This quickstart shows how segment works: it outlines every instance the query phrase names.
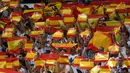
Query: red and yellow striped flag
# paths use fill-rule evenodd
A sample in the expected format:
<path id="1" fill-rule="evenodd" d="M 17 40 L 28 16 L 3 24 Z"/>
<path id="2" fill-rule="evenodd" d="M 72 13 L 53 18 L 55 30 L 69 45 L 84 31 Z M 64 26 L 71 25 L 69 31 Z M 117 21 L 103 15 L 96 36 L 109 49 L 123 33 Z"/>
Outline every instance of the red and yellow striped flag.
<path id="1" fill-rule="evenodd" d="M 27 42 L 26 44 L 25 42 L 24 49 L 26 51 L 31 51 L 33 48 L 33 42 Z"/>
<path id="2" fill-rule="evenodd" d="M 42 68 L 44 66 L 45 60 L 44 60 L 40 58 L 36 58 L 34 61 L 36 68 Z"/>
<path id="3" fill-rule="evenodd" d="M 77 9 L 82 15 L 82 13 L 85 14 L 92 14 L 93 8 L 91 7 L 84 6 L 81 6 L 77 7 Z"/>
<path id="4" fill-rule="evenodd" d="M 8 50 L 11 51 L 15 51 L 20 48 L 20 44 L 23 43 L 27 42 L 26 41 L 26 38 L 24 37 L 16 37 L 14 38 L 9 38 L 8 41 Z"/>
<path id="5" fill-rule="evenodd" d="M 15 28 L 13 26 L 9 26 L 5 28 L 5 32 L 14 32 Z"/>
<path id="6" fill-rule="evenodd" d="M 125 17 L 124 24 L 130 26 L 130 16 L 126 16 L 128 17 Z"/>
<path id="7" fill-rule="evenodd" d="M 86 23 L 87 21 L 87 15 L 85 14 L 79 14 L 78 17 L 77 21 L 80 23 L 82 22 Z"/>
<path id="8" fill-rule="evenodd" d="M 88 23 L 93 27 L 91 28 L 95 28 L 97 23 L 100 18 L 103 18 L 103 15 L 101 14 L 91 14 L 93 15 L 88 15 Z"/>
<path id="9" fill-rule="evenodd" d="M 86 30 L 82 32 L 81 31 L 80 36 L 81 38 L 85 37 L 89 37 L 91 32 L 89 31 L 91 30 Z"/>
<path id="10" fill-rule="evenodd" d="M 58 60 L 59 63 L 62 64 L 69 64 L 69 61 L 68 56 L 60 56 Z"/>
<path id="11" fill-rule="evenodd" d="M 68 15 L 64 16 L 63 20 L 65 25 L 73 25 L 75 23 L 75 19 L 73 15 Z"/>
<path id="12" fill-rule="evenodd" d="M 4 69 L 6 64 L 6 60 L 0 60 L 0 69 Z"/>
<path id="13" fill-rule="evenodd" d="M 0 55 L 0 60 L 3 60 L 7 58 L 7 55 L 5 55 L 9 53 L 6 52 L 1 52 Z"/>
<path id="14" fill-rule="evenodd" d="M 123 2 L 122 2 L 118 5 L 117 5 L 116 9 L 125 9 L 126 8 L 126 4 Z"/>
<path id="15" fill-rule="evenodd" d="M 104 6 L 99 6 L 99 8 L 97 10 L 96 14 L 104 14 Z"/>
<path id="16" fill-rule="evenodd" d="M 95 56 L 95 62 L 101 62 L 108 61 L 109 57 L 109 52 L 105 52 L 101 53 L 96 53 Z"/>
<path id="17" fill-rule="evenodd" d="M 115 12 L 116 6 L 109 6 L 106 11 L 106 13 L 110 14 L 114 12 Z"/>
<path id="18" fill-rule="evenodd" d="M 115 20 L 111 21 L 105 21 L 106 25 L 109 26 L 120 26 L 121 25 L 120 21 L 116 21 Z"/>
<path id="19" fill-rule="evenodd" d="M 71 37 L 75 37 L 76 35 L 76 28 L 70 28 L 67 33 L 67 36 Z"/>
<path id="20" fill-rule="evenodd" d="M 96 66 L 92 68 L 90 72 L 91 73 L 99 73 L 100 70 L 100 66 Z"/>
<path id="21" fill-rule="evenodd" d="M 19 60 L 20 59 L 17 58 L 13 59 L 13 67 L 15 68 L 19 68 L 20 66 Z"/>
<path id="22" fill-rule="evenodd" d="M 27 52 L 26 59 L 29 60 L 35 59 L 37 55 L 37 53 L 35 52 L 29 51 L 31 52 Z"/>
<path id="23" fill-rule="evenodd" d="M 130 68 L 130 58 L 125 58 L 123 62 L 123 66 L 129 68 Z"/>
<path id="24" fill-rule="evenodd" d="M 117 59 L 115 58 L 110 58 L 107 63 L 106 65 L 110 67 L 111 68 L 115 68 L 117 64 Z"/>
<path id="25" fill-rule="evenodd" d="M 121 48 L 117 45 L 116 44 L 112 45 L 108 47 L 108 51 L 114 54 L 118 54 L 119 52 L 119 48 Z"/>
<path id="26" fill-rule="evenodd" d="M 8 58 L 7 60 L 6 58 L 6 69 L 12 69 L 13 67 L 13 63 L 12 59 Z"/>
<path id="27" fill-rule="evenodd" d="M 60 26 L 59 20 L 62 20 L 62 18 L 56 17 L 49 17 L 46 21 L 47 24 L 54 27 Z"/>
<path id="28" fill-rule="evenodd" d="M 100 70 L 99 73 L 111 73 L 112 70 L 107 66 L 100 66 Z"/>
<path id="29" fill-rule="evenodd" d="M 108 33 L 104 33 L 99 31 L 96 31 L 94 34 L 93 38 L 91 39 L 88 45 L 88 48 L 90 48 L 94 50 L 96 52 L 97 52 L 99 48 L 103 47 L 105 52 L 106 52 L 109 46 L 113 43 L 111 38 L 109 34 Z M 97 36 L 98 36 L 98 37 L 97 38 Z"/>
<path id="30" fill-rule="evenodd" d="M 56 60 L 54 59 L 49 59 L 47 60 L 46 61 L 46 66 L 53 66 L 55 64 Z"/>
<path id="31" fill-rule="evenodd" d="M 42 28 L 42 30 L 45 26 L 45 22 L 35 22 L 35 27 Z"/>
<path id="32" fill-rule="evenodd" d="M 17 0 L 13 1 L 10 1 L 10 6 L 11 8 L 15 8 L 19 6 L 19 1 Z"/>
<path id="33" fill-rule="evenodd" d="M 94 66 L 94 62 L 95 61 L 91 60 L 88 61 L 82 60 L 80 62 L 80 68 L 83 69 L 89 70 L 93 68 Z"/>
<path id="34" fill-rule="evenodd" d="M 63 38 L 64 35 L 62 31 L 58 30 L 60 31 L 55 32 L 52 36 L 53 39 L 59 39 Z"/>
<path id="35" fill-rule="evenodd" d="M 78 56 L 76 57 L 75 57 L 73 62 L 72 65 L 75 66 L 80 66 L 80 63 L 83 58 L 83 56 Z"/>
<path id="36" fill-rule="evenodd" d="M 30 37 L 37 37 L 41 34 L 43 34 L 45 33 L 41 30 L 34 30 L 36 31 L 31 31 L 30 35 L 32 36 Z"/>
<path id="37" fill-rule="evenodd" d="M 11 32 L 4 32 L 3 34 L 2 32 L 2 37 L 3 39 L 7 39 L 13 37 L 13 33 Z"/>
<path id="38" fill-rule="evenodd" d="M 61 11 L 61 15 L 63 16 L 68 15 L 72 15 L 73 11 L 69 8 L 63 8 Z"/>
<path id="39" fill-rule="evenodd" d="M 12 12 L 10 16 L 11 21 L 12 21 L 16 23 L 21 21 L 22 19 L 22 13 L 20 12 Z"/>

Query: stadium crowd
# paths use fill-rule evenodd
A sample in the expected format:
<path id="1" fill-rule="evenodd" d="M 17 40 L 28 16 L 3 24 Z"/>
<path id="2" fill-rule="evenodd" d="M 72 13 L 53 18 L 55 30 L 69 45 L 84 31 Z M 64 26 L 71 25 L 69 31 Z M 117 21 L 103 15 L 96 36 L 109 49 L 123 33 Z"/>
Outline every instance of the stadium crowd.
<path id="1" fill-rule="evenodd" d="M 25 73 L 130 73 L 130 35 L 129 37 L 130 31 L 130 1 L 125 0 L 119 1 L 115 0 L 111 1 L 93 1 L 88 4 L 77 2 L 49 2 L 46 4 L 42 2 L 38 4 L 34 4 L 34 8 L 31 8 L 27 5 L 21 6 L 19 0 L 0 0 L 0 69 L 9 70 Z"/>

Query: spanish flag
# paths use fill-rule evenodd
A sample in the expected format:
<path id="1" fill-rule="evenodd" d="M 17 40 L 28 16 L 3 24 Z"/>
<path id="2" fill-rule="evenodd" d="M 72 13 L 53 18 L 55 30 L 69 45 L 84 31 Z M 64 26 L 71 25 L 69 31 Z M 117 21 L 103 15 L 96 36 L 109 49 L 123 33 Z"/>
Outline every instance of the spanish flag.
<path id="1" fill-rule="evenodd" d="M 80 68 L 82 69 L 89 70 L 93 68 L 94 66 L 94 61 L 90 60 L 89 61 L 81 60 L 80 63 Z"/>
<path id="2" fill-rule="evenodd" d="M 36 31 L 31 31 L 30 35 L 33 37 L 37 37 L 41 34 L 43 34 L 45 33 L 41 30 L 34 30 Z"/>
<path id="3" fill-rule="evenodd" d="M 42 13 L 43 12 L 42 9 L 32 9 L 28 10 L 24 10 L 23 14 L 24 12 L 24 14 L 31 13 L 38 12 Z"/>
<path id="4" fill-rule="evenodd" d="M 94 50 L 96 52 L 97 52 L 99 48 L 103 47 L 105 52 L 106 52 L 108 47 L 113 43 L 112 40 L 111 36 L 107 33 L 99 32 L 101 31 L 96 31 L 94 34 L 93 38 L 91 39 L 88 45 L 88 48 L 90 48 Z M 97 38 L 97 36 L 98 36 L 98 37 Z"/>
<path id="5" fill-rule="evenodd" d="M 115 45 L 112 45 L 108 47 L 108 51 L 114 54 L 118 54 L 119 52 L 120 47 L 118 45 L 114 44 Z"/>
<path id="6" fill-rule="evenodd" d="M 33 48 L 33 42 L 26 42 L 24 46 L 24 50 L 27 51 L 31 51 Z"/>
<path id="7" fill-rule="evenodd" d="M 125 17 L 124 24 L 130 26 L 130 16 L 126 16 L 128 17 Z"/>
<path id="8" fill-rule="evenodd" d="M 111 13 L 115 12 L 116 6 L 109 6 L 106 11 L 107 14 L 111 14 Z"/>
<path id="9" fill-rule="evenodd" d="M 62 18 L 56 17 L 49 17 L 46 21 L 47 24 L 51 26 L 55 26 L 54 27 L 61 25 L 60 24 L 58 20 L 62 20 Z"/>
<path id="10" fill-rule="evenodd" d="M 34 61 L 36 68 L 42 68 L 44 66 L 45 60 L 44 60 L 40 58 L 36 58 Z"/>
<path id="11" fill-rule="evenodd" d="M 66 15 L 68 16 L 64 16 L 63 20 L 65 25 L 70 24 L 71 24 L 71 25 L 75 23 L 75 19 L 73 15 Z"/>
<path id="12" fill-rule="evenodd" d="M 11 32 L 4 32 L 3 34 L 2 32 L 2 37 L 3 39 L 7 39 L 13 37 L 13 33 Z"/>
<path id="13" fill-rule="evenodd" d="M 1 52 L 0 55 L 0 60 L 3 60 L 7 58 L 7 55 L 5 55 L 9 53 L 6 52 Z"/>
<path id="14" fill-rule="evenodd" d="M 19 46 L 22 42 L 25 43 L 26 41 L 25 37 L 16 37 L 14 38 L 9 38 L 7 44 L 8 42 L 8 51 L 15 51 L 21 47 Z"/>
<path id="15" fill-rule="evenodd" d="M 100 18 L 103 18 L 103 15 L 101 14 L 94 14 L 92 15 L 88 15 L 88 23 L 93 27 L 91 28 L 95 28 L 97 23 Z"/>
<path id="16" fill-rule="evenodd" d="M 37 55 L 37 53 L 35 52 L 29 51 L 31 52 L 27 52 L 26 59 L 29 60 L 35 59 Z"/>
<path id="17" fill-rule="evenodd" d="M 60 31 L 55 32 L 52 36 L 53 39 L 59 39 L 63 38 L 64 35 L 62 31 L 58 30 Z"/>
<path id="18" fill-rule="evenodd" d="M 118 21 L 112 20 L 114 21 L 105 21 L 106 25 L 109 26 L 120 26 L 122 24 Z"/>
<path id="19" fill-rule="evenodd" d="M 19 6 L 19 4 L 18 0 L 14 0 L 16 1 L 10 1 L 10 6 L 11 8 L 15 8 Z"/>
<path id="20" fill-rule="evenodd" d="M 48 4 L 44 9 L 46 10 L 50 10 L 57 11 L 53 8 L 56 7 L 58 11 L 59 9 L 60 11 L 61 6 L 62 8 L 62 3 L 60 2 L 52 2 Z"/>
<path id="21" fill-rule="evenodd" d="M 124 19 L 127 14 L 127 13 L 126 9 L 118 9 L 117 11 L 121 19 Z"/>
<path id="22" fill-rule="evenodd" d="M 68 15 L 72 15 L 73 11 L 69 8 L 65 8 L 61 10 L 62 17 L 63 16 Z"/>
<path id="23" fill-rule="evenodd" d="M 126 4 L 123 2 L 122 2 L 115 8 L 118 9 L 125 9 L 126 8 Z"/>
<path id="24" fill-rule="evenodd" d="M 100 66 L 100 72 L 98 73 L 111 73 L 112 70 L 107 66 Z"/>
<path id="25" fill-rule="evenodd" d="M 12 69 L 13 67 L 13 62 L 11 58 L 7 58 L 9 59 L 6 59 L 6 69 Z"/>
<path id="26" fill-rule="evenodd" d="M 58 60 L 59 63 L 62 64 L 69 64 L 69 61 L 68 56 L 60 56 Z"/>
<path id="27" fill-rule="evenodd" d="M 80 24 L 81 29 L 85 29 L 87 26 L 87 22 L 86 24 L 88 17 L 87 19 L 87 15 L 83 14 L 79 14 L 77 20 L 79 26 Z"/>
<path id="28" fill-rule="evenodd" d="M 84 31 L 79 34 L 81 38 L 85 37 L 89 37 L 91 32 L 89 31 L 91 30 L 86 30 Z"/>
<path id="29" fill-rule="evenodd" d="M 6 27 L 4 31 L 7 32 L 14 32 L 15 28 L 13 26 L 9 26 L 7 27 Z"/>
<path id="30" fill-rule="evenodd" d="M 130 58 L 125 58 L 123 62 L 123 66 L 127 66 L 125 67 L 130 68 Z"/>
<path id="31" fill-rule="evenodd" d="M 84 22 L 85 24 L 87 21 L 87 15 L 85 14 L 79 14 L 78 17 L 77 22 L 78 20 L 78 23 Z"/>
<path id="32" fill-rule="evenodd" d="M 13 59 L 13 64 L 14 68 L 19 68 L 20 66 L 19 60 L 20 59 L 17 58 Z"/>
<path id="33" fill-rule="evenodd" d="M 103 52 L 101 53 L 96 53 L 95 56 L 95 62 L 101 62 L 108 61 L 109 57 L 109 53 L 107 52 Z"/>
<path id="34" fill-rule="evenodd" d="M 96 66 L 92 68 L 90 72 L 91 73 L 99 73 L 100 70 L 100 66 Z"/>
<path id="35" fill-rule="evenodd" d="M 52 47 L 59 48 L 65 48 L 69 50 L 71 48 L 77 45 L 77 43 L 52 43 L 52 45 L 51 43 Z"/>
<path id="36" fill-rule="evenodd" d="M 118 6 L 120 4 L 118 3 L 111 3 L 110 6 Z"/>
<path id="37" fill-rule="evenodd" d="M 115 68 L 117 64 L 117 59 L 115 58 L 110 58 L 107 63 L 106 65 L 110 67 L 111 68 Z"/>
<path id="38" fill-rule="evenodd" d="M 83 56 L 76 56 L 74 59 L 74 61 L 72 63 L 73 66 L 80 66 L 80 63 L 83 58 Z"/>
<path id="39" fill-rule="evenodd" d="M 54 59 L 49 59 L 47 60 L 46 61 L 46 66 L 53 66 L 55 64 L 56 60 Z"/>
<path id="40" fill-rule="evenodd" d="M 99 8 L 97 10 L 96 14 L 104 14 L 104 6 L 99 6 Z"/>
<path id="41" fill-rule="evenodd" d="M 44 15 L 40 12 L 34 12 L 31 17 L 32 20 L 37 21 L 42 18 L 42 15 Z"/>
<path id="42" fill-rule="evenodd" d="M 0 60 L 0 69 L 4 69 L 6 64 L 6 61 L 4 60 Z"/>
<path id="43" fill-rule="evenodd" d="M 82 13 L 85 14 L 92 14 L 93 8 L 91 7 L 84 6 L 81 6 L 77 7 L 77 9 L 82 15 Z"/>
<path id="44" fill-rule="evenodd" d="M 43 13 L 42 9 L 32 9 L 30 10 L 24 10 L 23 14 L 24 12 L 24 14 L 29 16 L 32 20 L 36 21 L 42 18 Z"/>
<path id="45" fill-rule="evenodd" d="M 67 33 L 67 36 L 71 37 L 75 37 L 76 35 L 76 29 L 74 28 L 70 28 Z"/>
<path id="46" fill-rule="evenodd" d="M 21 21 L 22 19 L 22 13 L 20 12 L 12 12 L 10 16 L 11 20 L 12 21 L 16 23 Z"/>
<path id="47" fill-rule="evenodd" d="M 35 27 L 42 28 L 42 30 L 45 26 L 45 22 L 35 22 Z"/>

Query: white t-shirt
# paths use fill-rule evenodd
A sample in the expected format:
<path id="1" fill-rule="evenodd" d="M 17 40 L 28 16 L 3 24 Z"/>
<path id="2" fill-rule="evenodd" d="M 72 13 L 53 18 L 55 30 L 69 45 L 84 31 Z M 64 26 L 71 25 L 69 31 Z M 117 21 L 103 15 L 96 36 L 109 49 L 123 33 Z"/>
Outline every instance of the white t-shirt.
<path id="1" fill-rule="evenodd" d="M 70 70 L 70 66 L 68 65 L 66 65 L 65 69 L 65 73 L 68 73 Z M 77 68 L 75 68 L 72 66 L 71 65 L 73 72 L 74 73 L 78 73 L 76 69 Z"/>
<path id="2" fill-rule="evenodd" d="M 28 73 L 26 69 L 22 68 L 21 67 L 19 71 L 23 73 Z"/>
<path id="3" fill-rule="evenodd" d="M 125 59 L 127 57 L 126 52 L 126 47 L 121 47 L 121 52 Z M 120 52 L 118 56 L 119 57 L 121 57 Z"/>

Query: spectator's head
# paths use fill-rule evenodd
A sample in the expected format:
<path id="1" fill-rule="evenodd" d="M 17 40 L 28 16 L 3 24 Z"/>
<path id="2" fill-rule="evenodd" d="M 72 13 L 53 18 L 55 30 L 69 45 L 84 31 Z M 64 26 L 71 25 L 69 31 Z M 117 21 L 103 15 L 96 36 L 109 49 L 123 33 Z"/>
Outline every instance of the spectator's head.
<path id="1" fill-rule="evenodd" d="M 125 67 L 126 68 L 122 68 L 122 73 L 129 73 L 128 69 Z"/>
<path id="2" fill-rule="evenodd" d="M 118 65 L 121 66 L 123 65 L 123 59 L 124 58 L 120 57 L 118 59 Z"/>
<path id="3" fill-rule="evenodd" d="M 130 54 L 130 47 L 127 47 L 126 52 L 127 56 L 128 55 Z"/>
<path id="4" fill-rule="evenodd" d="M 71 55 L 75 55 L 76 53 L 76 49 L 75 48 L 71 48 L 70 51 L 70 53 Z"/>

